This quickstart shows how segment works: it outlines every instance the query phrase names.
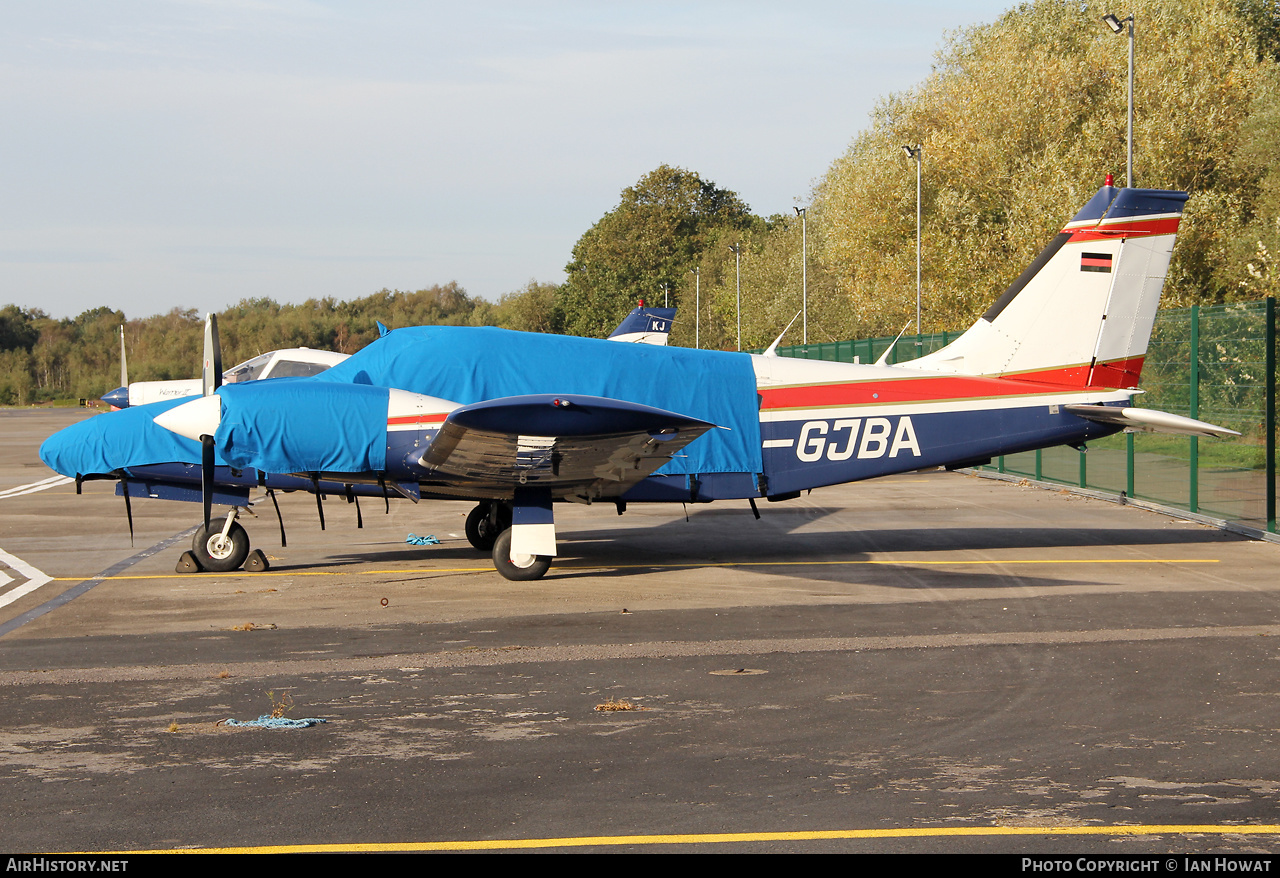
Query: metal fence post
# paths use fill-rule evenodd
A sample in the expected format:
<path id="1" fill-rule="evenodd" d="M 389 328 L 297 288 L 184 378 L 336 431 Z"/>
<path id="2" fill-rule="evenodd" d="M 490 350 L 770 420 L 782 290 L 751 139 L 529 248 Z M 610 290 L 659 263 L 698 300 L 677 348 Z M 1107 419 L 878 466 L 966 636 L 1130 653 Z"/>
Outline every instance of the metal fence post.
<path id="1" fill-rule="evenodd" d="M 1127 468 L 1126 491 L 1128 497 L 1133 499 L 1135 492 L 1135 450 L 1134 433 L 1129 432 L 1125 434 L 1126 436 L 1126 448 Z"/>
<path id="2" fill-rule="evenodd" d="M 1272 533 L 1276 532 L 1276 419 L 1275 403 L 1276 399 L 1275 375 L 1276 371 L 1276 344 L 1275 299 L 1272 295 L 1265 299 L 1265 368 L 1266 372 L 1265 417 L 1265 450 L 1266 508 L 1267 530 Z"/>
<path id="3" fill-rule="evenodd" d="M 1199 325 L 1200 305 L 1192 305 L 1191 310 L 1190 344 L 1189 405 L 1189 417 L 1198 419 L 1199 347 Z M 1198 436 L 1189 438 L 1189 511 L 1198 513 Z"/>

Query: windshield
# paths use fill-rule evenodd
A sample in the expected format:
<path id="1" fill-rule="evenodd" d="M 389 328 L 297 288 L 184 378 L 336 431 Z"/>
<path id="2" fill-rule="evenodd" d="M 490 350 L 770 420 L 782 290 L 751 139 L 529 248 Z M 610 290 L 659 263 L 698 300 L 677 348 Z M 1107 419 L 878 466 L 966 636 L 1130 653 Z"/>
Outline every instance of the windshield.
<path id="1" fill-rule="evenodd" d="M 289 360 L 280 360 L 272 370 L 270 374 L 270 378 L 293 377 L 305 377 L 317 374 L 330 368 L 327 364 L 301 362 Z"/>
<path id="2" fill-rule="evenodd" d="M 223 377 L 224 383 L 228 384 L 256 380 L 270 361 L 272 354 L 268 353 L 251 359 L 225 372 Z"/>

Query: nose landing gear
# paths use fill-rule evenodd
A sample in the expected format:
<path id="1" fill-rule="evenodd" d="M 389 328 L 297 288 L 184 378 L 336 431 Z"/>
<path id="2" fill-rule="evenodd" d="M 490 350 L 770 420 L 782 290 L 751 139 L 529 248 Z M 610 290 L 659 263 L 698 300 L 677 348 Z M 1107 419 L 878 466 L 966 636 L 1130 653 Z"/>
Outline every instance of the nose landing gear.
<path id="1" fill-rule="evenodd" d="M 265 556 L 260 550 L 250 550 L 250 542 L 247 532 L 236 520 L 238 512 L 234 507 L 222 522 L 211 522 L 208 528 L 200 527 L 193 538 L 191 551 L 182 554 L 175 570 L 180 573 L 189 573 L 202 571 L 217 572 L 229 572 L 243 567 L 252 573 L 268 569 L 269 565 Z"/>

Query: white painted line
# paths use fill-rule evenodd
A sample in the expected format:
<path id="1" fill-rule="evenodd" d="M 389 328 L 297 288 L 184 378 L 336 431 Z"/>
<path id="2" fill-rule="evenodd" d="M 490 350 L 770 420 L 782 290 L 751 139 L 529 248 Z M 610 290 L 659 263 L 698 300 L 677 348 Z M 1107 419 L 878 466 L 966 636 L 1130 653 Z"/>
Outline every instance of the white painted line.
<path id="1" fill-rule="evenodd" d="M 56 481 L 65 477 L 56 474 L 45 479 L 30 484 L 35 485 L 43 484 Z"/>
<path id="2" fill-rule="evenodd" d="M 63 477 L 55 476 L 40 481 L 25 485 L 21 485 L 0 491 L 0 496 L 4 496 L 15 493 L 21 492 L 31 488 L 49 484 Z"/>
<path id="3" fill-rule="evenodd" d="M 772 439 L 768 440 L 763 440 L 763 448 L 788 448 L 793 446 L 795 440 L 791 439 Z"/>
<path id="4" fill-rule="evenodd" d="M 75 480 L 69 477 L 55 476 L 44 480 L 27 485 L 17 486 L 0 492 L 0 499 L 24 495 L 67 484 Z"/>
<path id="5" fill-rule="evenodd" d="M 0 608 L 7 605 L 34 591 L 51 580 L 51 577 L 18 558 L 0 549 L 0 563 L 4 564 L 27 579 L 25 583 L 0 596 Z"/>
<path id="6" fill-rule="evenodd" d="M 146 558 L 185 540 L 189 540 L 199 526 L 195 526 L 176 534 L 113 565 L 95 576 L 69 588 L 39 606 L 0 623 L 0 638 L 5 635 L 85 594 L 88 590 Z M 38 574 L 47 582 L 51 579 L 18 559 L 12 559 L 23 565 L 25 569 Z M 0 681 L 5 680 L 4 676 L 0 674 Z"/>

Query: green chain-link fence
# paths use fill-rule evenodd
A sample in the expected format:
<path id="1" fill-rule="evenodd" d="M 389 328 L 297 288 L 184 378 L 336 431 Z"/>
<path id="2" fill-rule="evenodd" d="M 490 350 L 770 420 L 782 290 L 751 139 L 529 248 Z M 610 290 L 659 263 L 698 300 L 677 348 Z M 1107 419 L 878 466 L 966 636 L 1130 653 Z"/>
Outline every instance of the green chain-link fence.
<path id="1" fill-rule="evenodd" d="M 778 356 L 841 362 L 870 364 L 876 362 L 888 348 L 892 347 L 886 362 L 891 364 L 917 358 L 945 346 L 959 337 L 961 332 L 945 332 L 929 335 L 920 335 L 876 338 L 863 340 L 816 343 L 777 348 Z M 759 348 L 754 353 L 763 352 Z"/>

